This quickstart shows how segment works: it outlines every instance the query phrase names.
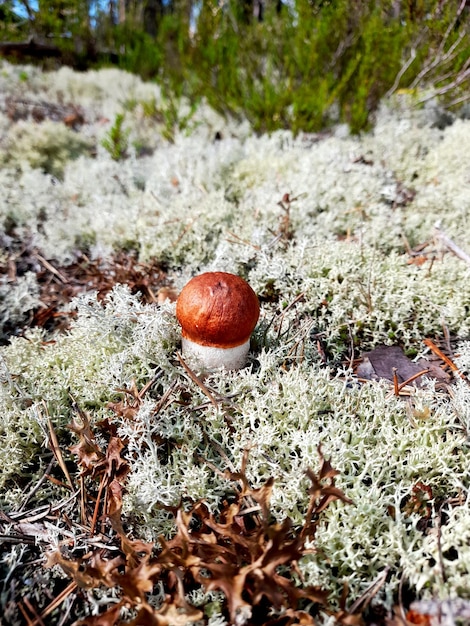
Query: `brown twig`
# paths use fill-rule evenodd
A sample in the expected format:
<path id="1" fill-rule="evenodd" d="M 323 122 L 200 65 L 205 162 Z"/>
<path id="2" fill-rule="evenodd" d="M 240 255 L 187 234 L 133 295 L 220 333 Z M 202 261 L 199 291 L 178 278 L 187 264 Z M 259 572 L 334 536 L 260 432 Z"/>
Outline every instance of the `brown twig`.
<path id="1" fill-rule="evenodd" d="M 226 241 L 230 243 L 236 244 L 240 244 L 248 246 L 253 248 L 254 250 L 259 251 L 261 250 L 261 247 L 250 242 L 240 237 L 231 231 L 227 231 L 228 235 L 234 239 L 227 238 Z"/>
<path id="2" fill-rule="evenodd" d="M 409 384 L 418 378 L 424 375 L 430 371 L 429 368 L 426 368 L 416 373 L 403 382 L 398 385 L 398 392 L 399 394 L 402 390 L 404 388 Z"/>
<path id="3" fill-rule="evenodd" d="M 175 380 L 170 385 L 167 390 L 166 390 L 158 401 L 153 410 L 152 415 L 155 416 L 166 406 L 169 399 L 174 392 L 176 392 L 179 387 L 180 383 Z"/>
<path id="4" fill-rule="evenodd" d="M 44 482 L 50 478 L 49 473 L 51 470 L 56 459 L 52 459 L 49 463 L 43 475 L 34 486 L 28 493 L 25 498 L 19 510 L 20 512 L 23 511 L 28 503 Z"/>
<path id="5" fill-rule="evenodd" d="M 397 368 L 395 367 L 393 367 L 393 378 L 394 390 L 394 394 L 395 396 L 399 396 L 399 385 L 397 372 Z"/>
<path id="6" fill-rule="evenodd" d="M 390 567 L 387 566 L 377 577 L 359 598 L 353 603 L 348 612 L 352 615 L 364 610 L 385 583 Z"/>
<path id="7" fill-rule="evenodd" d="M 463 250 L 449 237 L 441 230 L 439 222 L 434 225 L 434 233 L 435 239 L 451 252 L 464 261 L 470 266 L 470 256 Z"/>
<path id="8" fill-rule="evenodd" d="M 83 475 L 80 475 L 80 510 L 81 522 L 84 527 L 87 523 L 86 508 L 86 495 L 85 480 Z"/>
<path id="9" fill-rule="evenodd" d="M 31 626 L 43 626 L 44 622 L 41 620 L 46 617 L 65 601 L 65 600 L 77 587 L 77 582 L 71 582 L 50 604 L 46 607 L 39 617 L 39 621 L 36 621 L 31 624 Z"/>
<path id="10" fill-rule="evenodd" d="M 178 360 L 188 375 L 191 379 L 203 392 L 214 406 L 217 407 L 217 400 L 208 388 L 189 366 L 187 364 L 184 360 L 181 354 L 178 351 L 176 354 Z"/>
<path id="11" fill-rule="evenodd" d="M 431 339 L 426 338 L 422 342 L 437 356 L 454 372 L 462 378 L 465 382 L 469 383 L 467 376 L 460 371 L 457 365 L 438 348 Z"/>
<path id="12" fill-rule="evenodd" d="M 69 281 L 66 277 L 57 270 L 51 263 L 46 260 L 43 256 L 36 252 L 35 256 L 38 260 L 45 268 L 59 279 L 63 284 L 67 284 Z"/>
<path id="13" fill-rule="evenodd" d="M 90 536 L 94 534 L 98 517 L 99 509 L 101 501 L 103 490 L 105 488 L 105 484 L 108 478 L 108 474 L 104 474 L 101 478 L 100 484 L 99 486 L 92 518 L 90 526 L 90 532 L 89 530 Z"/>
<path id="14" fill-rule="evenodd" d="M 35 610 L 28 598 L 24 597 L 22 602 L 19 601 L 17 605 L 24 618 L 26 621 L 27 626 L 45 626 L 42 620 Z M 29 611 L 32 615 L 34 619 L 29 616 L 24 607 L 23 604 L 27 607 Z"/>
<path id="15" fill-rule="evenodd" d="M 47 417 L 47 421 L 49 433 L 49 446 L 60 467 L 63 472 L 69 487 L 73 491 L 74 488 L 72 480 L 62 455 L 57 437 L 47 410 L 47 405 L 43 402 Z"/>
<path id="16" fill-rule="evenodd" d="M 385 95 L 385 100 L 391 97 L 394 92 L 398 89 L 400 82 L 403 76 L 415 60 L 417 56 L 416 45 L 411 50 L 410 56 L 408 60 L 404 62 L 404 63 L 398 72 L 396 76 L 393 84 L 390 88 Z"/>
<path id="17" fill-rule="evenodd" d="M 200 216 L 197 216 L 190 220 L 190 221 L 183 229 L 182 231 L 176 239 L 171 243 L 171 247 L 176 247 L 184 237 L 192 228 L 195 223 L 199 217 Z"/>

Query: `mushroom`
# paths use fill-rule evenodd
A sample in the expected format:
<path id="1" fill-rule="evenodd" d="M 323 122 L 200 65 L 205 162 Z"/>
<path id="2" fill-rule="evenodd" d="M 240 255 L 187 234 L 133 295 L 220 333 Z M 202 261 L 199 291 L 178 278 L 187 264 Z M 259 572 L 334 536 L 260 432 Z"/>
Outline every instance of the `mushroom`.
<path id="1" fill-rule="evenodd" d="M 239 369 L 244 366 L 250 345 L 250 336 L 258 320 L 260 308 L 258 299 L 255 293 L 245 280 L 233 274 L 222 272 L 208 272 L 194 277 L 185 285 L 178 298 L 176 306 L 176 316 L 182 328 L 182 347 L 183 355 L 206 372 L 222 366 L 229 370 Z"/>

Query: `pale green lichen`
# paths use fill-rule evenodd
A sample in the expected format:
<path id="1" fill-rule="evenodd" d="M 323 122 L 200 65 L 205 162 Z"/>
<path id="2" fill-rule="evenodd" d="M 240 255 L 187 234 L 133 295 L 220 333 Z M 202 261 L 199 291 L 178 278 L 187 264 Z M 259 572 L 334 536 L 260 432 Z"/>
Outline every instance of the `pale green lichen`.
<path id="1" fill-rule="evenodd" d="M 176 288 L 197 272 L 218 269 L 242 274 L 262 298 L 262 310 L 248 367 L 236 373 L 216 373 L 205 380 L 218 400 L 215 407 L 199 387 L 193 384 L 176 358 L 178 331 L 172 305 L 146 307 L 124 287 L 116 287 L 103 305 L 92 295 L 76 300 L 77 316 L 68 334 L 51 338 L 36 330 L 2 348 L 0 403 L 0 471 L 3 502 L 12 507 L 20 503 L 26 482 L 37 479 L 38 462 L 45 458 L 48 414 L 65 449 L 73 440 L 65 425 L 70 421 L 73 397 L 94 422 L 103 417 L 116 420 L 132 470 L 127 479 L 124 512 L 135 534 L 150 541 L 175 530 L 171 515 L 158 506 L 204 498 L 213 511 L 233 488 L 223 470 L 239 470 L 244 452 L 249 449 L 247 474 L 254 487 L 274 475 L 273 512 L 279 518 L 289 514 L 300 525 L 308 505 L 306 467 L 318 468 L 318 445 L 340 472 L 336 483 L 355 504 L 335 504 L 324 513 L 316 541 L 318 552 L 300 563 L 306 583 L 325 584 L 336 601 L 347 581 L 353 601 L 384 571 L 389 573 L 376 599 L 390 607 L 402 579 L 422 597 L 469 596 L 468 575 L 470 525 L 468 517 L 470 393 L 467 383 L 459 380 L 447 395 L 437 391 L 430 382 L 415 394 L 413 404 L 395 397 L 386 383 L 358 384 L 342 361 L 352 349 L 367 350 L 381 343 L 402 345 L 410 352 L 424 354 L 423 338 L 448 331 L 462 338 L 459 366 L 470 371 L 469 270 L 464 262 L 436 248 L 434 263 L 409 264 L 402 237 L 414 245 L 431 239 L 432 227 L 438 218 L 463 249 L 469 250 L 466 154 L 470 149 L 470 122 L 462 120 L 442 131 L 432 126 L 426 110 L 417 111 L 400 101 L 382 106 L 372 133 L 353 139 L 341 128 L 326 137 L 294 137 L 284 132 L 262 137 L 251 136 L 246 127 L 222 121 L 204 106 L 195 114 L 200 123 L 191 135 L 177 132 L 171 145 L 160 137 L 151 139 L 153 155 L 115 162 L 101 149 L 94 160 L 85 155 L 64 165 L 62 182 L 30 166 L 1 169 L 0 220 L 12 225 L 18 237 L 29 237 L 46 257 L 70 262 L 78 245 L 97 257 L 123 247 L 137 249 L 141 259 L 164 261 Z M 128 91 L 137 102 L 160 97 L 157 88 L 118 72 L 76 75 L 67 69 L 49 76 L 28 68 L 28 81 L 21 83 L 17 70 L 7 65 L 1 84 L 7 91 L 31 90 L 35 97 L 54 97 L 59 87 L 85 109 L 91 120 L 82 132 L 98 141 L 107 130 L 97 122 L 108 106 L 111 116 L 123 111 L 119 93 Z M 140 388 L 151 380 L 155 382 L 132 421 L 119 420 L 107 406 L 134 383 Z M 404 504 L 420 481 L 432 489 L 430 528 L 424 533 L 418 514 L 405 514 Z M 38 294 L 33 281 L 23 294 L 24 278 L 9 294 L 8 313 L 29 310 Z M 132 136 L 160 131 L 138 104 L 125 110 Z M 286 213 L 278 203 L 286 192 L 292 199 L 287 227 Z M 221 141 L 212 141 L 215 128 L 223 133 Z M 156 411 L 155 406 L 168 390 L 166 402 Z M 328 365 L 323 364 L 319 346 L 326 351 Z M 223 623 L 215 613 L 210 623 Z"/>
<path id="2" fill-rule="evenodd" d="M 133 377 L 140 386 L 159 370 L 158 386 L 162 393 L 176 381 L 191 389 L 191 400 L 181 404 L 177 388 L 156 415 L 152 397 L 143 402 L 135 420 L 121 422 L 118 433 L 126 439 L 132 471 L 128 478 L 125 511 L 144 537 L 155 540 L 161 532 L 172 533 L 173 522 L 158 504 L 178 504 L 179 500 L 203 498 L 214 509 L 231 488 L 229 481 L 213 471 L 214 464 L 221 470 L 239 468 L 244 451 L 249 450 L 247 476 L 255 487 L 272 475 L 276 480 L 272 498 L 273 512 L 279 519 L 289 514 L 300 525 L 307 507 L 305 468 L 318 466 L 318 445 L 340 471 L 337 483 L 355 504 L 333 506 L 325 513 L 315 542 L 320 553 L 304 560 L 301 567 L 307 582 L 326 584 L 336 594 L 347 580 L 354 598 L 361 593 L 381 571 L 390 566 L 392 574 L 379 597 L 386 602 L 404 574 L 410 585 L 426 595 L 452 589 L 461 594 L 466 551 L 465 513 L 451 513 L 455 522 L 446 527 L 445 545 L 452 545 L 460 556 L 447 562 L 445 586 L 435 565 L 435 536 L 426 534 L 417 526 L 418 516 L 405 517 L 402 503 L 419 480 L 432 488 L 435 501 L 443 501 L 467 492 L 469 484 L 467 437 L 453 403 L 430 387 L 417 393 L 419 402 L 430 409 L 426 420 L 410 420 L 404 400 L 394 397 L 389 387 L 375 383 L 360 386 L 346 373 L 337 375 L 305 359 L 287 370 L 280 369 L 280 354 L 269 350 L 259 353 L 253 366 L 234 374 L 214 374 L 205 382 L 222 401 L 214 408 L 199 388 L 187 382 L 184 371 L 173 357 L 176 344 L 175 323 L 169 310 L 161 311 L 142 306 L 124 290 L 117 288 L 105 308 L 89 299 L 79 302 L 79 316 L 70 334 L 45 347 L 38 337 L 14 341 L 4 352 L 6 367 L 2 393 L 3 413 L 12 421 L 1 424 L 10 447 L 16 438 L 16 467 L 6 455 L 1 460 L 4 485 L 8 485 L 29 459 L 17 444 L 26 436 L 29 448 L 40 452 L 42 442 L 36 413 L 44 403 L 59 431 L 70 418 L 69 392 L 96 419 L 110 413 L 104 406 L 116 397 L 116 389 L 130 386 Z M 458 394 L 468 400 L 469 390 L 458 386 Z"/>
<path id="3" fill-rule="evenodd" d="M 4 444 L 0 449 L 1 486 L 13 479 L 22 467 L 26 468 L 47 437 L 45 425 L 47 414 L 51 418 L 53 425 L 62 431 L 70 420 L 72 401 L 77 400 L 84 409 L 92 409 L 95 417 L 106 414 L 106 402 L 116 398 L 117 389 L 130 386 L 132 381 L 146 380 L 158 370 L 170 368 L 168 352 L 175 341 L 175 319 L 164 309 L 155 312 L 141 305 L 124 287 L 112 293 L 106 308 L 99 304 L 93 295 L 77 301 L 78 317 L 71 334 L 58 336 L 52 346 L 43 344 L 44 334 L 39 330 L 29 332 L 25 338 L 12 340 L 11 345 L 4 349 L 2 391 L 0 398 L 3 410 L 0 419 L 0 431 Z M 10 455 L 13 449 L 15 453 L 13 460 Z M 39 435 L 42 424 L 43 436 Z M 8 492 L 3 495 L 8 501 Z"/>
<path id="4" fill-rule="evenodd" d="M 43 173 L 62 178 L 65 165 L 68 161 L 77 159 L 82 154 L 91 153 L 93 145 L 89 139 L 69 129 L 63 124 L 50 121 L 45 121 L 39 124 L 34 122 L 19 122 L 14 125 L 4 141 L 5 146 L 3 152 L 1 164 L 12 169 L 21 168 L 27 163 L 33 168 L 40 169 Z"/>
<path id="5" fill-rule="evenodd" d="M 39 292 L 39 287 L 37 283 L 35 274 L 32 272 L 28 272 L 16 280 L 0 280 L 0 339 L 6 340 L 9 334 L 27 321 L 28 315 L 31 315 L 34 309 L 40 307 Z"/>

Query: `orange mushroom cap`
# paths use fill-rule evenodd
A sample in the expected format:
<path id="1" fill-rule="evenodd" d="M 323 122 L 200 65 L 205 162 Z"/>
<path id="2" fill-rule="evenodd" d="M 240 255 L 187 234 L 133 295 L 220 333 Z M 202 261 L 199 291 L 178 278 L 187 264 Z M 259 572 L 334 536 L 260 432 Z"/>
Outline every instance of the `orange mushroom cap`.
<path id="1" fill-rule="evenodd" d="M 229 348 L 241 345 L 248 340 L 258 320 L 260 308 L 258 299 L 255 293 L 245 280 L 233 274 L 222 272 L 208 272 L 192 278 L 185 286 L 178 297 L 176 308 L 176 316 L 182 328 L 182 336 L 197 344 L 222 348 Z"/>

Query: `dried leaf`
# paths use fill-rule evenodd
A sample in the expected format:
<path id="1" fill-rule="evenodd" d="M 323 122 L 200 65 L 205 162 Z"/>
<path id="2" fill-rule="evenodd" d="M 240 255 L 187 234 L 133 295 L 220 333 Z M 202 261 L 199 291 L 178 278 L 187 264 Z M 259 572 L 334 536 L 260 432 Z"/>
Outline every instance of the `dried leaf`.
<path id="1" fill-rule="evenodd" d="M 77 583 L 78 586 L 82 588 L 89 589 L 100 584 L 100 579 L 96 579 L 86 571 L 82 571 L 82 563 L 80 559 L 74 560 L 65 559 L 62 555 L 59 549 L 49 551 L 46 555 L 46 560 L 45 567 L 50 568 L 58 564 L 66 574 Z"/>
<path id="2" fill-rule="evenodd" d="M 157 611 L 148 605 L 140 609 L 135 619 L 128 623 L 128 626 L 185 626 L 191 622 L 197 622 L 203 618 L 203 612 L 189 605 L 183 609 L 176 604 L 167 599 Z"/>
<path id="3" fill-rule="evenodd" d="M 139 566 L 143 557 L 147 562 L 153 550 L 154 544 L 144 542 L 138 539 L 132 540 L 128 538 L 124 530 L 121 519 L 122 499 L 122 486 L 115 478 L 108 487 L 108 512 L 107 514 L 113 529 L 117 534 L 121 540 L 121 548 L 126 558 L 126 563 L 131 569 Z"/>
<path id="4" fill-rule="evenodd" d="M 358 366 L 357 371 L 358 377 L 370 380 L 374 380 L 385 379 L 390 381 L 394 381 L 394 371 L 396 373 L 399 383 L 403 383 L 423 370 L 422 364 L 418 364 L 411 361 L 403 352 L 399 346 L 388 346 L 382 345 L 369 352 L 362 354 L 362 363 Z M 419 378 L 412 382 L 416 386 L 420 386 Z"/>
<path id="5" fill-rule="evenodd" d="M 58 565 L 81 587 L 90 588 L 102 585 L 120 590 L 121 604 L 112 607 L 99 616 L 82 621 L 80 626 L 117 626 L 123 623 L 120 619 L 120 606 L 133 607 L 138 612 L 128 626 L 177 626 L 203 619 L 203 612 L 187 603 L 187 591 L 199 588 L 222 591 L 226 599 L 225 613 L 232 624 L 244 624 L 253 618 L 258 623 L 288 626 L 296 624 L 314 625 L 313 617 L 301 609 L 301 602 L 306 600 L 327 610 L 328 593 L 318 587 L 303 587 L 298 584 L 298 560 L 313 550 L 305 546 L 307 538 L 314 538 L 319 515 L 334 500 L 351 502 L 335 484 L 337 471 L 318 449 L 321 462 L 318 474 L 308 469 L 307 474 L 311 482 L 309 505 L 303 529 L 294 528 L 289 517 L 277 523 L 272 517 L 269 506 L 273 483 L 272 477 L 256 490 L 251 487 L 246 475 L 247 455 L 243 459 L 241 471 L 229 475 L 241 485 L 234 497 L 224 502 L 219 512 L 211 512 L 204 502 L 197 502 L 187 510 L 176 508 L 176 534 L 170 539 L 160 538 L 160 550 L 155 553 L 153 544 L 127 537 L 121 517 L 123 487 L 121 482 L 128 472 L 128 466 L 121 456 L 123 444 L 117 437 L 112 436 L 105 456 L 98 447 L 85 415 L 80 426 L 74 423 L 73 428 L 81 438 L 77 448 L 80 463 L 86 473 L 106 479 L 106 516 L 120 543 L 120 552 L 111 559 L 101 550 L 92 551 L 86 558 L 73 560 L 65 557 L 57 550 L 48 555 L 48 566 Z M 158 582 L 168 595 L 159 610 L 148 604 L 147 597 Z M 356 624 L 356 617 L 343 610 L 340 616 L 344 624 Z M 278 619 L 273 617 L 272 608 L 280 612 Z"/>
<path id="6" fill-rule="evenodd" d="M 79 442 L 70 448 L 70 451 L 78 457 L 78 465 L 81 467 L 82 475 L 86 475 L 93 474 L 97 463 L 102 460 L 105 456 L 101 449 L 96 441 L 95 436 L 91 428 L 90 420 L 85 412 L 83 411 L 74 402 L 74 407 L 80 419 L 73 418 L 71 423 L 67 427 L 79 436 Z"/>
<path id="7" fill-rule="evenodd" d="M 114 436 L 110 438 L 107 448 L 106 455 L 106 462 L 104 465 L 103 469 L 109 478 L 115 478 L 122 481 L 130 471 L 129 463 L 121 457 L 121 453 L 124 448 L 124 445 L 121 439 Z"/>
<path id="8" fill-rule="evenodd" d="M 311 482 L 311 486 L 308 491 L 310 496 L 310 500 L 304 526 L 301 532 L 302 536 L 313 539 L 316 531 L 318 514 L 325 510 L 333 501 L 340 500 L 348 504 L 353 504 L 353 501 L 344 494 L 345 493 L 335 486 L 335 478 L 339 472 L 331 466 L 330 460 L 325 459 L 321 450 L 321 446 L 319 446 L 318 451 L 321 463 L 319 475 L 315 474 L 310 468 L 307 468 L 306 473 Z"/>
<path id="9" fill-rule="evenodd" d="M 125 562 L 122 556 L 120 555 L 112 559 L 103 559 L 101 552 L 94 552 L 91 556 L 86 567 L 86 573 L 95 579 L 100 581 L 100 583 L 110 588 L 114 587 L 119 576 L 119 572 Z"/>

